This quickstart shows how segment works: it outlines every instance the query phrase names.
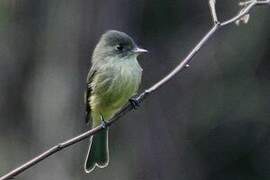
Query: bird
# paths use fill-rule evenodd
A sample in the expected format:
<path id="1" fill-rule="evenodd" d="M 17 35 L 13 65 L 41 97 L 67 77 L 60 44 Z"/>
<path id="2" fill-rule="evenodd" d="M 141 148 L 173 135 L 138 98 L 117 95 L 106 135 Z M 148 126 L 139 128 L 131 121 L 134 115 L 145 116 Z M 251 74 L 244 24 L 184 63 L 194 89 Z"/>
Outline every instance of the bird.
<path id="1" fill-rule="evenodd" d="M 86 123 L 90 125 L 92 129 L 102 124 L 104 128 L 90 138 L 90 144 L 84 166 L 85 173 L 91 173 L 96 167 L 101 168 L 107 167 L 109 163 L 109 146 L 108 142 L 109 130 L 105 123 L 112 118 L 121 108 L 129 102 L 135 107 L 138 103 L 133 97 L 135 96 L 140 86 L 142 74 L 142 69 L 138 62 L 137 58 L 140 54 L 148 52 L 147 50 L 139 47 L 128 34 L 115 30 L 108 30 L 102 35 L 93 52 L 91 60 L 91 66 L 87 78 L 87 86 L 85 94 L 86 114 Z"/>

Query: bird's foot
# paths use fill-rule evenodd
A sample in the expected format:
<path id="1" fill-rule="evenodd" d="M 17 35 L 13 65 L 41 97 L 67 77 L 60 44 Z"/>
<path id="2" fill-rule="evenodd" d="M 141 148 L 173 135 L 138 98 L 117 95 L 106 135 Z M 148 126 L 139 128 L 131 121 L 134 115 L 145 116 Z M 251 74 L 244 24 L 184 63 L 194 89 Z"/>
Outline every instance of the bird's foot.
<path id="1" fill-rule="evenodd" d="M 101 125 L 103 129 L 107 129 L 108 125 L 108 124 L 105 120 L 102 114 L 100 114 L 100 118 L 102 122 Z"/>
<path id="2" fill-rule="evenodd" d="M 129 98 L 129 101 L 131 105 L 133 108 L 134 109 L 136 110 L 139 106 L 140 108 L 140 101 L 135 98 L 131 98 L 130 100 Z"/>

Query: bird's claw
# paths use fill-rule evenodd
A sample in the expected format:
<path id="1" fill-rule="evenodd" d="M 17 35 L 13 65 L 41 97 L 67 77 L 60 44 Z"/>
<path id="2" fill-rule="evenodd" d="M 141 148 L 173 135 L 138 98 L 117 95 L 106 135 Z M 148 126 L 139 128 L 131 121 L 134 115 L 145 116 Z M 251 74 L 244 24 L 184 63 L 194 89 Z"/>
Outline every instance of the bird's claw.
<path id="1" fill-rule="evenodd" d="M 108 127 L 108 123 L 104 120 L 104 118 L 102 114 L 100 114 L 100 118 L 102 122 L 101 125 L 103 129 L 106 129 Z"/>
<path id="2" fill-rule="evenodd" d="M 131 105 L 133 108 L 134 109 L 138 109 L 136 108 L 140 107 L 140 101 L 135 98 L 131 98 L 130 100 L 129 98 L 129 101 Z"/>

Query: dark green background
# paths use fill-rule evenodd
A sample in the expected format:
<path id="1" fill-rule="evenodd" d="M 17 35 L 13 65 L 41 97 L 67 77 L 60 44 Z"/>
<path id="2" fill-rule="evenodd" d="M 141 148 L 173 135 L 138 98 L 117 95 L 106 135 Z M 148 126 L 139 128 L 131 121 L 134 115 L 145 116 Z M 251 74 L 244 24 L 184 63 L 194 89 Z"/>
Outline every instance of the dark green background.
<path id="1" fill-rule="evenodd" d="M 246 25 L 237 26 L 232 25 L 220 30 L 195 57 L 190 69 L 180 74 L 143 103 L 142 107 L 137 111 L 129 114 L 111 128 L 110 149 L 111 160 L 109 167 L 87 175 L 83 171 L 83 164 L 88 145 L 87 140 L 57 154 L 19 176 L 20 180 L 46 180 L 50 179 L 61 180 L 175 180 L 262 180 L 270 178 L 270 36 L 270 14 L 269 7 L 258 7 L 252 11 L 250 22 Z M 127 32 L 143 47 L 151 52 L 141 57 L 140 62 L 144 70 L 142 86 L 141 90 L 150 86 L 166 74 L 179 63 L 211 27 L 211 19 L 207 0 L 169 0 L 41 0 L 0 0 L 0 7 L 0 174 L 3 174 L 26 161 L 55 144 L 87 130 L 84 120 L 84 106 L 83 97 L 87 72 L 89 67 L 92 50 L 103 32 L 109 29 L 115 29 Z M 218 16 L 223 20 L 235 15 L 238 10 L 237 1 L 229 0 L 217 0 Z"/>

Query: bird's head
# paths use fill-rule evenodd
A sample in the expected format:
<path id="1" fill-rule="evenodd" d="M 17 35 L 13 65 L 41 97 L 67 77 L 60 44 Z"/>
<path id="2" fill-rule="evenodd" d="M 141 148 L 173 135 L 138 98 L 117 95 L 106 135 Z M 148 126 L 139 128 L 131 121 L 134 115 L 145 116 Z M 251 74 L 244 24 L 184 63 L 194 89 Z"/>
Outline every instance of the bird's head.
<path id="1" fill-rule="evenodd" d="M 103 34 L 100 40 L 95 49 L 93 56 L 93 58 L 101 59 L 114 58 L 125 59 L 129 57 L 135 56 L 136 57 L 142 53 L 144 53 L 148 51 L 146 50 L 138 47 L 137 45 L 131 37 L 125 33 L 119 31 L 113 30 L 109 30 Z"/>

